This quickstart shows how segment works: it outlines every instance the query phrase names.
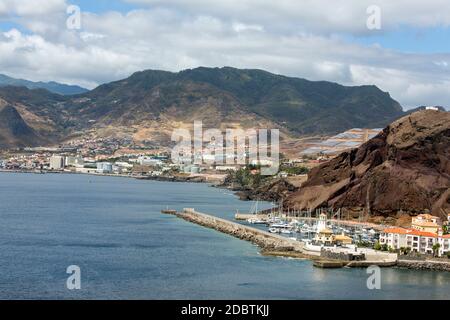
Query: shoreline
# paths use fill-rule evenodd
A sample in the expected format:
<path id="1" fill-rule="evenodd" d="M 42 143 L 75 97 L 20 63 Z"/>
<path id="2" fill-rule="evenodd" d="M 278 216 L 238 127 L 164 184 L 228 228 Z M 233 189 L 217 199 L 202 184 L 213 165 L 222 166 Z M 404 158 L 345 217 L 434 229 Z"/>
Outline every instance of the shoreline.
<path id="1" fill-rule="evenodd" d="M 162 213 L 175 216 L 188 222 L 217 231 L 254 244 L 260 248 L 260 256 L 266 256 L 279 257 L 308 260 L 312 261 L 314 266 L 320 268 L 365 268 L 373 266 L 377 266 L 381 268 L 392 268 L 427 271 L 437 271 L 450 272 L 450 262 L 426 260 L 425 261 L 407 260 L 403 260 L 399 257 L 378 256 L 380 252 L 370 253 L 362 250 L 367 253 L 367 260 L 353 260 L 349 261 L 336 259 L 332 259 L 322 255 L 322 253 L 305 250 L 304 243 L 248 226 L 207 214 L 198 212 L 193 209 L 185 209 L 181 212 L 171 210 Z"/>
<path id="2" fill-rule="evenodd" d="M 230 235 L 241 240 L 248 241 L 257 245 L 260 249 L 261 256 L 283 257 L 296 259 L 311 260 L 316 267 L 327 268 L 347 267 L 358 268 L 374 265 L 381 267 L 392 267 L 403 269 L 426 271 L 439 271 L 450 272 L 450 262 L 443 261 L 423 260 L 405 260 L 400 257 L 395 262 L 369 261 L 344 261 L 327 259 L 320 257 L 320 253 L 305 252 L 302 243 L 280 236 L 271 234 L 267 232 L 228 220 L 217 217 L 196 212 L 185 212 L 186 208 L 182 213 L 177 212 L 172 214 L 186 221 Z M 95 176 L 104 177 L 133 178 L 139 180 L 145 180 L 163 182 L 204 183 L 216 188 L 234 191 L 225 187 L 209 183 L 205 181 L 192 181 L 188 179 L 178 179 L 175 177 L 143 177 L 127 175 L 113 174 L 105 174 L 70 172 L 44 172 L 51 174 L 69 174 Z M 42 174 L 34 171 L 14 170 L 4 170 L 0 169 L 0 173 Z M 246 201 L 241 198 L 240 201 Z M 234 192 L 234 195 L 239 196 Z"/>
<path id="3" fill-rule="evenodd" d="M 189 208 L 180 212 L 173 210 L 163 210 L 162 213 L 172 215 L 192 223 L 230 235 L 241 240 L 247 241 L 257 245 L 261 249 L 260 254 L 263 256 L 275 256 L 280 257 L 311 260 L 315 266 L 324 268 L 337 267 L 345 267 L 358 268 L 371 266 L 375 265 L 381 267 L 391 267 L 396 265 L 397 259 L 387 255 L 373 254 L 367 254 L 368 260 L 359 261 L 355 260 L 346 260 L 332 259 L 325 255 L 323 251 L 318 252 L 308 250 L 303 242 L 295 240 L 275 234 L 270 233 L 266 231 L 207 214 L 195 211 L 195 209 Z"/>

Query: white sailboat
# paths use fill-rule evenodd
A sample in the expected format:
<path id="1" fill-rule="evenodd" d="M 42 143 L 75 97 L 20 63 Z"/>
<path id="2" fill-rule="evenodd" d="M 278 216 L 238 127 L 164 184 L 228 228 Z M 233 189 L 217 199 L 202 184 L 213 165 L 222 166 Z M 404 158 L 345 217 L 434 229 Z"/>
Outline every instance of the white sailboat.
<path id="1" fill-rule="evenodd" d="M 266 224 L 267 222 L 257 217 L 259 210 L 258 208 L 259 202 L 258 198 L 253 204 L 249 213 L 255 216 L 249 219 L 248 218 L 248 222 L 252 224 Z"/>

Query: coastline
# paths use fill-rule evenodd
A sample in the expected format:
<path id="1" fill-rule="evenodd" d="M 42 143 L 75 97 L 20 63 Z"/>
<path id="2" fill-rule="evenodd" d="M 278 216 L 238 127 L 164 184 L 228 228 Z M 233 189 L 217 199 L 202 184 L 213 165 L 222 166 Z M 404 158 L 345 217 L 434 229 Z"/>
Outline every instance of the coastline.
<path id="1" fill-rule="evenodd" d="M 428 260 L 424 261 L 414 260 L 402 260 L 397 254 L 394 259 L 392 254 L 386 254 L 382 257 L 382 253 L 370 253 L 363 249 L 361 249 L 367 256 L 368 260 L 353 260 L 349 261 L 345 260 L 333 259 L 323 255 L 322 252 L 314 252 L 306 250 L 303 243 L 258 229 L 203 213 L 198 212 L 193 209 L 185 209 L 181 212 L 171 210 L 162 213 L 173 215 L 184 220 L 222 233 L 227 234 L 239 239 L 253 243 L 259 247 L 261 256 L 268 256 L 312 260 L 314 267 L 325 268 L 366 268 L 372 266 L 377 266 L 383 268 L 393 268 L 428 271 L 439 271 L 450 272 L 450 261 L 438 261 Z"/>
<path id="2" fill-rule="evenodd" d="M 194 214 L 185 212 L 174 214 L 178 217 L 186 221 L 230 235 L 245 241 L 251 242 L 259 246 L 261 256 L 269 256 L 311 260 L 316 267 L 330 268 L 341 267 L 366 267 L 374 264 L 374 262 L 366 261 L 359 261 L 345 262 L 338 260 L 325 259 L 320 257 L 320 254 L 306 251 L 300 243 L 287 238 L 271 234 L 267 232 L 228 220 L 222 219 L 214 216 L 198 213 L 194 211 Z M 423 260 L 402 260 L 400 256 L 396 263 L 388 262 L 381 262 L 375 263 L 381 267 L 393 267 L 403 269 L 430 271 L 441 271 L 450 272 L 450 262 L 443 261 Z M 178 179 L 174 177 L 143 177 L 127 175 L 111 174 L 77 173 L 79 172 L 45 172 L 51 174 L 74 174 L 81 175 L 132 178 L 140 180 L 167 182 L 209 183 L 205 181 L 192 181 L 184 178 Z M 39 174 L 39 172 L 19 170 L 0 170 L 0 173 L 10 173 Z M 219 185 L 210 184 L 211 186 L 230 190 Z"/>

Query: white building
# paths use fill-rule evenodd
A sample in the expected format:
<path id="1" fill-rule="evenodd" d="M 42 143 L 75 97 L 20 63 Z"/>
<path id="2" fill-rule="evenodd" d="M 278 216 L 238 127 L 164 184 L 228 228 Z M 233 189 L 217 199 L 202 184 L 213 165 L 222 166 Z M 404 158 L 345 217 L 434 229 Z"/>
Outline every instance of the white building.
<path id="1" fill-rule="evenodd" d="M 80 166 L 84 165 L 84 159 L 81 157 L 68 156 L 65 160 L 65 165 L 71 167 Z"/>
<path id="2" fill-rule="evenodd" d="M 64 169 L 65 165 L 65 159 L 63 156 L 59 156 L 53 155 L 55 156 L 51 156 L 49 161 L 50 165 L 50 169 L 55 170 L 60 170 Z"/>
<path id="3" fill-rule="evenodd" d="M 440 245 L 438 252 L 437 252 L 440 257 L 450 251 L 450 235 L 443 235 L 441 231 L 438 234 L 411 229 L 397 228 L 387 228 L 380 235 L 380 244 L 382 245 L 386 244 L 390 248 L 397 250 L 401 248 L 409 248 L 411 251 L 423 254 L 433 254 L 433 247 L 436 243 Z"/>
<path id="4" fill-rule="evenodd" d="M 223 172 L 230 171 L 234 171 L 234 172 L 238 171 L 238 167 L 234 166 L 216 166 L 215 169 L 217 171 Z"/>
<path id="5" fill-rule="evenodd" d="M 101 163 L 97 163 L 97 173 L 104 174 L 109 174 L 113 172 L 113 165 L 111 163 L 105 162 L 99 162 Z"/>
<path id="6" fill-rule="evenodd" d="M 161 160 L 149 157 L 143 156 L 138 158 L 138 162 L 140 165 L 149 166 L 162 166 L 163 162 Z"/>

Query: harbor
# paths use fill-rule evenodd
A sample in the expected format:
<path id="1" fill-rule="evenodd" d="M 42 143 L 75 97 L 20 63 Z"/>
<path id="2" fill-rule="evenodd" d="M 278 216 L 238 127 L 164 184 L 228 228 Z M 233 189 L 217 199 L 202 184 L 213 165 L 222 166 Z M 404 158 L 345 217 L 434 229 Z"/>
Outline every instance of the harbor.
<path id="1" fill-rule="evenodd" d="M 276 208 L 274 207 L 267 210 L 258 211 L 258 202 L 256 201 L 253 206 L 251 212 L 247 214 L 237 212 L 233 218 L 243 224 L 248 224 L 275 234 L 279 234 L 305 243 L 306 247 L 313 248 L 314 251 L 321 251 L 321 246 L 346 245 L 357 244 L 361 247 L 372 247 L 379 241 L 380 235 L 386 226 L 367 222 L 362 219 L 356 220 L 346 220 L 342 218 L 341 209 L 335 211 L 322 209 L 310 211 L 285 210 L 281 204 Z M 317 237 L 322 230 L 330 236 L 329 242 L 326 235 L 322 232 L 322 237 Z M 314 242 L 317 246 L 313 247 Z"/>
<path id="2" fill-rule="evenodd" d="M 347 242 L 345 243 L 330 242 L 329 246 L 321 245 L 314 241 L 301 240 L 293 237 L 289 237 L 282 233 L 267 231 L 257 227 L 236 222 L 220 218 L 209 214 L 198 212 L 193 208 L 186 208 L 180 211 L 165 209 L 162 213 L 176 216 L 186 221 L 222 232 L 243 240 L 251 242 L 259 246 L 263 255 L 270 255 L 294 258 L 300 258 L 314 260 L 314 266 L 323 268 L 334 267 L 364 267 L 375 265 L 382 267 L 388 267 L 395 266 L 398 258 L 397 254 L 380 252 L 367 248 L 360 248 Z M 319 227 L 316 237 L 321 234 L 321 227 L 325 221 L 323 219 L 318 223 Z M 283 225 L 279 224 L 278 229 L 288 229 L 289 224 Z"/>

